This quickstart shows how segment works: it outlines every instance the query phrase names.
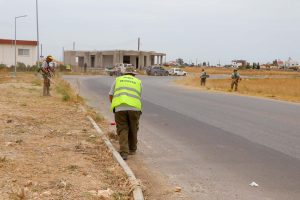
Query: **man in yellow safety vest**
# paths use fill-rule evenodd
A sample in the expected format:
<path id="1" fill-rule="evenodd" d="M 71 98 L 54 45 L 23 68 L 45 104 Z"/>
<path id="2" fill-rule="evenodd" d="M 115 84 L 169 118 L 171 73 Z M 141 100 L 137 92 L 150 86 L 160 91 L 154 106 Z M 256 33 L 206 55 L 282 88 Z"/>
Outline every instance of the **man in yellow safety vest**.
<path id="1" fill-rule="evenodd" d="M 139 121 L 142 109 L 141 95 L 142 91 L 142 85 L 141 80 L 135 77 L 136 73 L 135 73 L 133 68 L 127 67 L 123 76 L 117 77 L 111 87 L 109 94 L 111 105 L 111 111 L 113 111 L 115 115 L 115 119 L 117 127 L 117 133 L 119 137 L 120 154 L 123 159 L 126 160 L 128 155 L 134 155 L 137 149 L 137 134 L 139 127 Z"/>

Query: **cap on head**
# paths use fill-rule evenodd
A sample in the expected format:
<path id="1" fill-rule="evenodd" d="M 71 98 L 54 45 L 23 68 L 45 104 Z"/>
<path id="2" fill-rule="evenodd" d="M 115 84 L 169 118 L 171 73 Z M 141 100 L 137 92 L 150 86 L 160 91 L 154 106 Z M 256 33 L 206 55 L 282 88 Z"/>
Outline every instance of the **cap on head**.
<path id="1" fill-rule="evenodd" d="M 53 59 L 54 58 L 50 55 L 49 55 L 45 58 L 48 60 L 52 61 Z"/>

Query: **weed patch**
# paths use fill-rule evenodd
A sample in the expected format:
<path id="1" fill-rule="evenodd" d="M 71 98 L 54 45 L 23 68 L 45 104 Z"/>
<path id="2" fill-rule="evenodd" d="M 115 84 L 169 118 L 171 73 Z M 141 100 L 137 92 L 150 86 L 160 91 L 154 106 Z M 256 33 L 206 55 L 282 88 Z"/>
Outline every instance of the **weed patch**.
<path id="1" fill-rule="evenodd" d="M 262 70 L 246 69 L 240 69 L 239 72 L 242 75 L 267 75 L 265 76 L 273 75 L 288 75 L 299 76 L 300 74 L 300 72 L 298 71 L 293 71 L 275 70 L 266 70 L 260 69 Z M 233 69 L 231 68 L 204 68 L 207 73 L 210 74 L 231 74 L 233 71 Z M 189 73 L 193 73 L 200 74 L 203 68 L 199 67 L 186 67 L 182 69 L 187 72 Z"/>
<path id="2" fill-rule="evenodd" d="M 79 96 L 75 94 L 70 85 L 65 81 L 60 79 L 56 79 L 55 88 L 56 92 L 60 94 L 62 97 L 62 101 L 67 101 L 78 102 L 83 100 L 79 97 Z"/>
<path id="3" fill-rule="evenodd" d="M 41 86 L 42 85 L 42 81 L 38 79 L 36 79 L 31 82 L 33 86 Z"/>
<path id="4" fill-rule="evenodd" d="M 266 78 L 264 79 L 246 79 L 242 80 L 239 84 L 238 93 L 256 96 L 259 96 L 284 100 L 296 102 L 300 102 L 300 78 Z M 231 83 L 231 79 L 209 79 L 206 85 L 208 86 L 202 88 L 209 90 L 209 89 L 227 92 L 232 92 L 230 88 Z M 183 79 L 175 81 L 179 84 L 187 86 L 196 87 L 200 88 L 199 81 L 199 77 L 188 77 Z"/>

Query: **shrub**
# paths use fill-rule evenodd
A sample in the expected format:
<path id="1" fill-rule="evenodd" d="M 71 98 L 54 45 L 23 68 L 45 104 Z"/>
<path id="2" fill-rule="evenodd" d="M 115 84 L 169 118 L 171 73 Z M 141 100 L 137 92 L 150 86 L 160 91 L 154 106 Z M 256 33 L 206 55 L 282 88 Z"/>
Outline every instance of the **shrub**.
<path id="1" fill-rule="evenodd" d="M 4 64 L 0 64 L 0 71 L 7 71 L 8 69 L 8 67 Z"/>
<path id="2" fill-rule="evenodd" d="M 72 89 L 70 85 L 65 81 L 61 79 L 56 79 L 55 88 L 57 92 L 58 93 L 62 95 L 62 100 L 65 101 L 81 102 L 82 101 L 81 97 L 80 97 L 77 95 L 75 93 Z"/>

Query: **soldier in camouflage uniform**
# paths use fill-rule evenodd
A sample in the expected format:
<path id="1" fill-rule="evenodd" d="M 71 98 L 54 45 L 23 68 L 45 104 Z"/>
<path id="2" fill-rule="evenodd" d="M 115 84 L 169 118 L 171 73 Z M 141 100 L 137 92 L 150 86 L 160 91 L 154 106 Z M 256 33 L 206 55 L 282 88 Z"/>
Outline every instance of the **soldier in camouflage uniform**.
<path id="1" fill-rule="evenodd" d="M 48 55 L 46 59 L 42 64 L 42 65 L 41 69 L 44 81 L 43 86 L 43 96 L 50 96 L 50 80 L 53 75 L 54 71 L 54 68 L 50 66 L 50 62 L 54 61 L 53 60 L 53 57 L 49 55 L 49 57 Z"/>
<path id="2" fill-rule="evenodd" d="M 206 82 L 206 80 L 209 76 L 209 74 L 208 76 L 206 72 L 203 68 L 202 71 L 200 75 L 201 82 L 200 80 L 200 82 L 201 86 L 205 86 Z"/>
<path id="3" fill-rule="evenodd" d="M 232 91 L 234 87 L 234 91 L 237 91 L 238 89 L 238 84 L 241 80 L 241 78 L 238 72 L 237 73 L 237 69 L 234 69 L 234 70 L 231 76 L 232 81 L 231 84 L 231 89 Z"/>

